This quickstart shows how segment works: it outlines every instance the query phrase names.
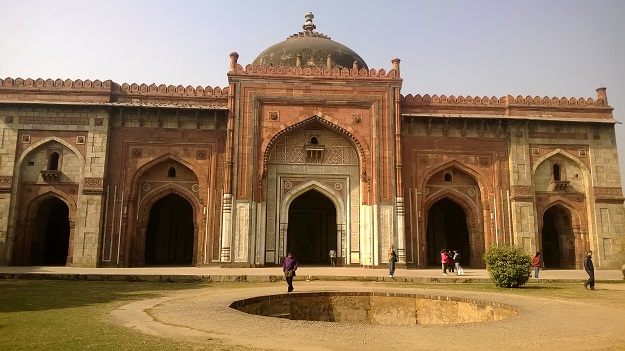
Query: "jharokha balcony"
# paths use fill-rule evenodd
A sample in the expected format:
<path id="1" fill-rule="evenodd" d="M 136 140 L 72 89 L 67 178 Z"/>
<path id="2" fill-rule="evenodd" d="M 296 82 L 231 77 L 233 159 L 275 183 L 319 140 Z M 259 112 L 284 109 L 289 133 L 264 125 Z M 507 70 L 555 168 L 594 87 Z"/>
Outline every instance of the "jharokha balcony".
<path id="1" fill-rule="evenodd" d="M 54 182 L 58 180 L 60 173 L 58 170 L 42 170 L 41 173 L 43 180 L 47 182 Z"/>
<path id="2" fill-rule="evenodd" d="M 550 183 L 550 188 L 552 191 L 556 191 L 561 192 L 566 191 L 566 190 L 569 185 L 570 181 L 554 180 L 553 179 Z"/>

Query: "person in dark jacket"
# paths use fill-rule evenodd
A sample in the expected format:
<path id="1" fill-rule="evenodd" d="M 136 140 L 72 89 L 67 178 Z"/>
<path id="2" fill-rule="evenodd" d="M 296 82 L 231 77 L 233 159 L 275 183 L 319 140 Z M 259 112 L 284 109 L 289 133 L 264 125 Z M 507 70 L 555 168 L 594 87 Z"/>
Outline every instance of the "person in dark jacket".
<path id="1" fill-rule="evenodd" d="M 447 251 L 448 263 L 448 268 L 449 272 L 454 273 L 454 266 L 453 255 L 451 250 L 449 250 Z"/>
<path id="2" fill-rule="evenodd" d="M 283 270 L 288 286 L 288 292 L 292 292 L 294 289 L 292 284 L 295 273 L 298 267 L 298 262 L 296 258 L 294 258 L 291 252 L 288 252 L 287 256 L 284 260 L 283 265 Z"/>
<path id="3" fill-rule="evenodd" d="M 586 271 L 589 276 L 588 280 L 584 282 L 584 286 L 587 290 L 590 286 L 590 290 L 595 290 L 594 285 L 595 287 L 594 268 L 592 261 L 592 252 L 593 251 L 589 250 L 584 258 L 583 262 L 585 271 Z"/>
<path id="4" fill-rule="evenodd" d="M 461 257 L 459 252 L 457 251 L 459 250 L 454 250 L 454 253 L 452 257 L 455 267 L 457 275 L 462 275 L 463 273 L 463 271 L 460 264 L 461 264 Z"/>
<path id="5" fill-rule="evenodd" d="M 397 256 L 393 246 L 392 244 L 389 248 L 387 253 L 389 262 L 389 277 L 393 278 L 394 276 L 395 268 L 397 260 Z"/>

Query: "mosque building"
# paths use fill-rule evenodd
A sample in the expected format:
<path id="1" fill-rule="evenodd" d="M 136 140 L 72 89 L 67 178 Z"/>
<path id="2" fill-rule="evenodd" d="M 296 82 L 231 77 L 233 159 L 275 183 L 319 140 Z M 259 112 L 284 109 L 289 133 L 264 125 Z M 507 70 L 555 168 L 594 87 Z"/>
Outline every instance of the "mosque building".
<path id="1" fill-rule="evenodd" d="M 559 98 L 523 96 L 481 97 L 403 93 L 399 59 L 393 58 L 388 69 L 369 68 L 364 59 L 351 49 L 316 31 L 312 13 L 307 13 L 303 30 L 264 50 L 249 64 L 242 66 L 237 53 L 230 54 L 227 88 L 117 83 L 109 80 L 0 79 L 0 265 L 51 265 L 89 267 L 196 266 L 208 265 L 258 267 L 279 265 L 288 251 L 293 251 L 302 264 L 328 264 L 328 251 L 336 249 L 339 266 L 380 267 L 388 264 L 387 249 L 393 245 L 401 264 L 408 268 L 425 268 L 439 263 L 442 248 L 460 250 L 466 267 L 483 268 L 483 254 L 489 246 L 513 244 L 530 254 L 540 250 L 547 268 L 578 269 L 587 250 L 592 248 L 598 268 L 618 268 L 625 262 L 625 217 L 613 115 L 603 86 L 593 98 Z"/>

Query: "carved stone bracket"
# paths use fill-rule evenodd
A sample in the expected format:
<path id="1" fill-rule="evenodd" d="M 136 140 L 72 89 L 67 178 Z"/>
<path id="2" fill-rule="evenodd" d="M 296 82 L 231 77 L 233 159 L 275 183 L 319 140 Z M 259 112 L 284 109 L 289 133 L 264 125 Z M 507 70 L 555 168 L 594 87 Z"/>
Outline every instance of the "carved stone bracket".
<path id="1" fill-rule="evenodd" d="M 103 178 L 85 178 L 84 181 L 83 190 L 83 194 L 102 194 L 103 192 L 103 186 L 104 182 Z"/>
<path id="2" fill-rule="evenodd" d="M 0 176 L 0 193 L 6 192 L 10 192 L 11 190 L 13 178 L 12 176 Z"/>
<path id="3" fill-rule="evenodd" d="M 570 183 L 570 181 L 551 181 L 550 183 L 550 187 L 552 191 L 563 192 L 567 189 Z"/>
<path id="4" fill-rule="evenodd" d="M 511 191 L 511 197 L 514 199 L 532 199 L 533 195 L 531 186 L 512 186 L 510 187 Z"/>
<path id="5" fill-rule="evenodd" d="M 604 201 L 617 201 L 621 202 L 625 199 L 623 196 L 622 188 L 618 187 L 594 187 L 594 193 L 597 200 Z"/>
<path id="6" fill-rule="evenodd" d="M 41 173 L 42 177 L 44 181 L 49 183 L 58 181 L 58 180 L 60 176 L 60 172 L 57 170 L 42 170 Z"/>

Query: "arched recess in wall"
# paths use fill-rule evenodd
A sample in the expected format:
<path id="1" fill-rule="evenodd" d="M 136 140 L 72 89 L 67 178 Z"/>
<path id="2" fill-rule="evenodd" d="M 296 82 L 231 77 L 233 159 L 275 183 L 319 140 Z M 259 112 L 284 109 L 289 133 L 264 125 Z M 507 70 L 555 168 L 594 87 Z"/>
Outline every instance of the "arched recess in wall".
<path id="1" fill-rule="evenodd" d="M 137 256 L 132 258 L 136 265 L 146 265 L 146 249 L 148 230 L 150 227 L 150 220 L 156 219 L 165 221 L 174 224 L 165 227 L 171 230 L 166 235 L 175 234 L 170 237 L 179 237 L 179 229 L 174 226 L 184 221 L 184 217 L 179 218 L 181 214 L 183 216 L 186 214 L 178 212 L 170 214 L 164 214 L 159 218 L 152 215 L 152 211 L 155 205 L 161 200 L 171 195 L 175 195 L 185 201 L 191 209 L 191 222 L 193 226 L 191 256 L 189 264 L 194 265 L 197 261 L 199 241 L 200 237 L 199 234 L 202 227 L 198 221 L 198 213 L 201 206 L 197 199 L 191 194 L 189 190 L 173 184 L 168 184 L 151 192 L 139 206 L 139 218 L 138 222 L 139 232 L 134 241 L 136 246 L 135 251 Z M 158 226 L 154 227 L 154 222 L 151 227 L 159 230 Z"/>
<path id="2" fill-rule="evenodd" d="M 78 177 L 82 183 L 85 161 L 85 159 L 81 152 L 68 142 L 56 136 L 51 136 L 34 143 L 23 151 L 16 161 L 14 171 L 14 179 L 21 179 L 20 175 L 24 166 L 24 163 L 30 158 L 32 154 L 52 143 L 57 143 L 61 146 L 69 150 L 77 159 L 79 163 L 78 172 Z M 19 182 L 13 182 L 14 192 L 19 188 Z"/>
<path id="3" fill-rule="evenodd" d="M 6 258 L 8 262 L 14 262 L 23 258 L 12 257 L 16 253 L 23 252 L 23 248 L 18 247 L 20 240 L 16 237 L 26 230 L 21 223 L 26 223 L 25 218 L 29 217 L 27 208 L 31 204 L 24 204 L 24 201 L 33 201 L 25 199 L 23 193 L 21 196 L 22 180 L 22 174 L 29 161 L 35 154 L 48 145 L 56 143 L 61 148 L 68 150 L 68 154 L 74 156 L 77 162 L 75 176 L 77 180 L 76 188 L 76 193 L 80 195 L 80 187 L 82 184 L 85 160 L 82 154 L 74 146 L 63 139 L 56 136 L 51 136 L 34 143 L 24 150 L 15 162 L 12 186 L 12 194 L 19 194 L 12 203 L 9 209 L 8 219 L 7 242 L 8 243 L 6 251 L 10 256 Z M 59 197 L 67 200 L 73 198 L 69 194 L 65 194 L 51 188 L 49 192 L 58 193 Z M 70 217 L 74 219 L 76 212 L 76 203 L 72 206 L 68 205 L 70 212 Z M 48 163 L 42 165 L 39 171 L 44 170 Z M 48 186 L 46 183 L 37 186 Z M 73 236 L 69 239 L 72 240 Z M 73 200 L 69 202 L 73 203 Z"/>
<path id="4" fill-rule="evenodd" d="M 470 265 L 475 268 L 483 266 L 482 255 L 485 249 L 486 237 L 489 233 L 486 226 L 487 220 L 483 209 L 488 208 L 490 185 L 483 181 L 484 177 L 481 173 L 454 160 L 434 166 L 424 177 L 422 185 L 423 192 L 422 205 L 422 217 L 419 242 L 424 244 L 425 251 L 420 264 L 432 263 L 434 259 L 431 244 L 427 242 L 432 240 L 431 227 L 428 222 L 431 215 L 436 215 L 440 212 L 439 205 L 443 205 L 439 201 L 446 198 L 454 202 L 462 208 L 466 217 L 466 227 L 456 228 L 466 233 L 464 237 L 456 237 L 460 242 L 456 247 L 461 250 L 469 250 L 469 255 L 465 254 L 465 259 L 470 257 Z M 436 213 L 429 213 L 433 207 Z M 452 207 L 446 211 L 454 212 Z M 433 177 L 439 177 L 436 181 Z M 452 174 L 451 178 L 446 176 Z"/>
<path id="5" fill-rule="evenodd" d="M 20 220 L 24 225 L 18 229 L 19 234 L 14 245 L 13 259 L 13 263 L 17 265 L 40 265 L 46 263 L 40 260 L 36 262 L 32 259 L 39 260 L 36 256 L 40 256 L 45 249 L 46 240 L 50 242 L 49 235 L 59 235 L 65 251 L 58 254 L 66 256 L 66 263 L 72 263 L 72 250 L 75 231 L 76 214 L 77 206 L 73 199 L 67 194 L 56 189 L 52 189 L 32 199 L 26 206 Z M 43 205 L 51 200 L 56 200 L 64 204 L 67 209 L 67 223 L 66 232 L 61 233 L 57 233 L 51 228 L 46 229 L 46 226 L 50 224 L 50 220 L 64 220 L 61 218 L 39 218 L 40 213 Z M 53 243 L 59 240 L 52 240 Z M 38 253 L 33 251 L 42 251 Z"/>
<path id="6" fill-rule="evenodd" d="M 330 249 L 335 249 L 338 253 L 339 262 L 343 262 L 345 250 L 341 243 L 345 241 L 345 234 L 337 228 L 345 228 L 345 207 L 341 195 L 329 186 L 320 182 L 313 180 L 298 186 L 287 193 L 280 209 L 280 217 L 282 222 L 287 224 L 288 232 L 279 248 L 282 257 L 286 252 L 285 248 L 295 249 L 299 260 L 303 263 L 322 264 L 329 263 L 327 255 Z M 300 196 L 308 199 L 306 202 L 301 202 Z"/>
<path id="7" fill-rule="evenodd" d="M 438 256 L 436 256 L 438 249 L 445 248 L 451 250 L 459 250 L 464 260 L 466 260 L 464 264 L 468 264 L 473 267 L 480 267 L 482 262 L 482 256 L 484 252 L 484 236 L 483 223 L 480 219 L 480 212 L 469 196 L 452 188 L 444 188 L 430 195 L 426 200 L 424 204 L 424 226 L 425 248 L 429 263 L 438 262 Z M 453 226 L 457 226 L 452 229 L 444 227 L 442 232 L 437 234 L 432 232 L 434 223 L 430 223 L 430 218 L 434 215 L 444 216 L 443 220 L 446 227 Z M 462 217 L 455 213 L 453 207 L 448 202 L 443 209 L 438 206 L 445 203 L 445 199 L 462 209 L 464 215 L 465 225 L 456 222 Z M 435 240 L 435 236 L 443 234 L 447 239 L 442 240 L 441 248 L 436 247 L 438 240 Z M 451 233 L 447 232 L 450 230 L 454 231 Z"/>
<path id="8" fill-rule="evenodd" d="M 295 187 L 288 192 L 283 199 L 282 205 L 280 211 L 282 213 L 288 213 L 288 210 L 292 201 L 302 194 L 311 190 L 315 190 L 322 194 L 332 201 L 337 211 L 337 222 L 344 222 L 345 220 L 344 214 L 346 213 L 343 201 L 340 200 L 341 196 L 333 189 L 325 184 L 312 179 L 311 181 L 301 184 Z"/>
<path id="9" fill-rule="evenodd" d="M 139 180 L 145 173 L 156 165 L 165 163 L 169 161 L 179 164 L 191 170 L 196 176 L 200 188 L 206 188 L 208 176 L 204 171 L 204 170 L 189 162 L 173 154 L 165 154 L 147 162 L 145 164 L 138 168 L 131 178 L 131 193 L 136 194 L 140 188 Z M 170 167 L 168 167 L 166 175 L 169 175 Z"/>
<path id="10" fill-rule="evenodd" d="M 591 184 L 591 173 L 587 165 L 579 158 L 562 149 L 556 149 L 540 157 L 532 167 L 533 188 L 536 193 L 536 210 L 537 214 L 536 227 L 537 243 L 542 244 L 542 231 L 544 227 L 545 213 L 557 203 L 571 212 L 575 251 L 575 267 L 581 268 L 584 251 L 589 248 L 594 234 L 593 223 L 596 219 L 591 215 L 593 211 L 593 188 Z M 561 180 L 555 181 L 552 174 L 555 162 L 560 166 Z M 572 168 L 581 175 L 581 180 L 573 174 L 568 174 Z M 549 176 L 543 173 L 549 171 Z"/>
<path id="11" fill-rule="evenodd" d="M 204 251 L 198 253 L 198 247 L 204 247 L 205 235 L 199 235 L 199 231 L 205 227 L 201 225 L 203 218 L 199 216 L 205 204 L 199 193 L 202 185 L 206 186 L 207 179 L 198 177 L 199 172 L 203 177 L 204 173 L 189 163 L 174 155 L 167 154 L 148 162 L 137 170 L 132 178 L 132 189 L 129 206 L 129 214 L 133 220 L 129 221 L 125 242 L 125 247 L 120 249 L 130 256 L 128 265 L 135 266 L 145 266 L 146 251 L 146 238 L 151 210 L 155 202 L 171 194 L 175 194 L 188 202 L 192 209 L 193 237 L 193 263 L 197 263 L 197 256 L 205 255 Z M 171 221 L 177 220 L 171 217 Z"/>
<path id="12" fill-rule="evenodd" d="M 313 118 L 290 129 L 288 133 L 282 133 L 275 137 L 266 153 L 267 171 L 262 180 L 260 187 L 264 193 L 261 198 L 266 204 L 266 222 L 263 234 L 265 243 L 266 262 L 279 263 L 279 258 L 283 253 L 284 234 L 288 229 L 286 225 L 289 209 L 284 205 L 291 202 L 284 197 L 294 193 L 292 187 L 299 189 L 302 183 L 313 181 L 322 189 L 328 188 L 329 194 L 319 189 L 319 193 L 331 200 L 338 214 L 338 226 L 336 230 L 344 239 L 346 249 L 352 242 L 351 250 L 355 258 L 359 253 L 358 248 L 360 229 L 360 213 L 356 209 L 362 204 L 361 195 L 364 190 L 360 172 L 360 159 L 359 150 L 345 133 L 330 128 Z"/>
<path id="13" fill-rule="evenodd" d="M 538 251 L 542 252 L 542 258 L 545 263 L 547 268 L 563 268 L 565 269 L 582 268 L 582 260 L 590 245 L 586 231 L 585 216 L 570 200 L 564 198 L 560 198 L 549 203 L 543 208 L 539 210 L 538 227 L 539 225 L 538 235 L 539 247 Z"/>
<path id="14" fill-rule="evenodd" d="M 313 116 L 290 125 L 280 130 L 279 132 L 272 136 L 266 144 L 261 145 L 262 154 L 263 159 L 262 172 L 263 177 L 265 177 L 267 172 L 270 154 L 274 146 L 283 136 L 296 130 L 307 126 L 314 123 L 317 123 L 344 137 L 351 142 L 357 151 L 359 157 L 360 173 L 366 176 L 366 172 L 368 161 L 368 157 L 370 153 L 366 143 L 363 142 L 353 133 L 326 118 L 319 116 Z"/>
<path id="15" fill-rule="evenodd" d="M 546 154 L 541 157 L 533 164 L 532 169 L 532 178 L 535 179 L 537 170 L 543 163 L 547 162 L 551 159 L 559 156 L 569 161 L 578 167 L 582 174 L 584 187 L 585 192 L 589 193 L 590 189 L 589 183 L 590 175 L 590 171 L 587 165 L 580 160 L 580 159 L 561 149 L 556 149 Z M 562 164 L 558 163 L 558 169 L 562 178 L 563 169 Z M 553 174 L 553 165 L 550 165 L 549 169 Z"/>
<path id="16" fill-rule="evenodd" d="M 425 175 L 421 184 L 421 189 L 425 189 L 433 176 L 439 172 L 443 171 L 447 169 L 451 169 L 455 168 L 471 176 L 475 180 L 478 185 L 481 195 L 482 200 L 487 199 L 492 191 L 492 186 L 483 180 L 486 179 L 486 176 L 478 171 L 459 162 L 455 160 L 451 160 L 453 161 L 443 162 L 437 165 L 433 165 L 433 168 Z"/>

